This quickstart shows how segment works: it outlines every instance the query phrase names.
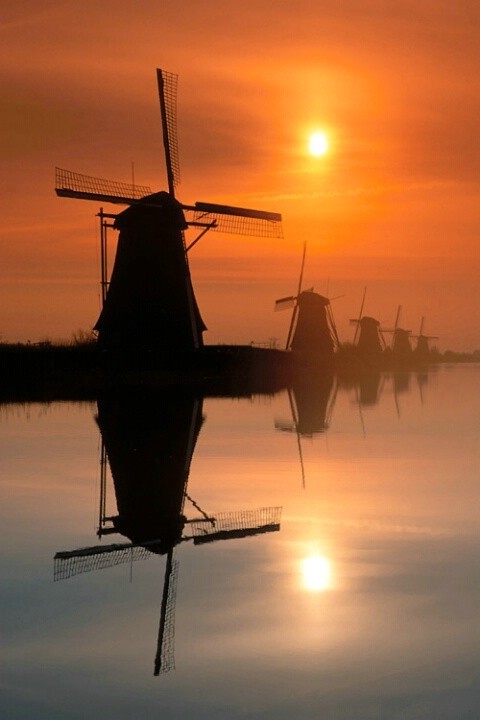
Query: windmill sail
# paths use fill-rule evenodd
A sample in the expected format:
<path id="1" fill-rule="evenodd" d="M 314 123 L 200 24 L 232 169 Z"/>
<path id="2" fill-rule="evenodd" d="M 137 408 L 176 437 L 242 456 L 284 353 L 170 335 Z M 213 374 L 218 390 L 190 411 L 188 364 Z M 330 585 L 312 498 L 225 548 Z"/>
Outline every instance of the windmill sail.
<path id="1" fill-rule="evenodd" d="M 281 239 L 283 235 L 282 224 L 282 215 L 275 213 L 209 203 L 196 202 L 193 209 L 185 206 L 187 213 L 187 222 L 189 222 L 189 210 L 193 212 L 191 224 L 201 223 L 206 224 L 213 223 L 212 229 L 220 232 L 269 238 Z"/>
<path id="2" fill-rule="evenodd" d="M 180 182 L 180 169 L 178 149 L 177 130 L 177 99 L 178 75 L 157 68 L 157 79 L 159 94 L 162 123 L 163 142 L 165 155 L 169 193 L 173 196 L 175 188 Z"/>
<path id="3" fill-rule="evenodd" d="M 219 540 L 239 538 L 277 531 L 280 527 L 281 507 L 265 507 L 254 510 L 232 512 L 217 514 L 212 518 L 213 526 L 209 528 L 203 523 L 196 520 L 190 523 L 188 531 L 195 545 Z"/>
<path id="4" fill-rule="evenodd" d="M 295 307 L 296 300 L 296 296 L 285 296 L 287 297 L 280 298 L 275 301 L 274 311 L 281 311 Z"/>
<path id="5" fill-rule="evenodd" d="M 157 644 L 157 650 L 154 663 L 154 675 L 157 676 L 175 669 L 175 650 L 174 646 L 175 632 L 175 617 L 176 595 L 179 564 L 177 560 L 173 559 L 173 549 L 168 553 L 165 572 Z"/>
<path id="6" fill-rule="evenodd" d="M 82 174 L 56 167 L 55 172 L 55 190 L 58 196 L 80 199 L 108 202 L 116 204 L 133 204 L 146 196 L 151 195 L 152 191 L 150 187 L 100 178 Z"/>

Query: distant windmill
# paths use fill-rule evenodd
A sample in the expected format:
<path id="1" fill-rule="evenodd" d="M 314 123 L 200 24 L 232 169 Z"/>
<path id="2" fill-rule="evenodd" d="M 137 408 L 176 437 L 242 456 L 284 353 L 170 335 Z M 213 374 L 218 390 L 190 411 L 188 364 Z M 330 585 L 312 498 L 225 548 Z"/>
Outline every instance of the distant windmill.
<path id="1" fill-rule="evenodd" d="M 286 296 L 275 301 L 275 311 L 293 308 L 285 349 L 308 354 L 317 354 L 326 357 L 332 356 L 340 344 L 330 303 L 330 299 L 314 292 L 313 288 L 303 291 L 302 286 L 306 252 L 306 243 L 304 243 L 299 281 L 296 295 Z"/>
<path id="2" fill-rule="evenodd" d="M 392 333 L 391 351 L 393 356 L 400 357 L 405 357 L 411 355 L 412 349 L 410 342 L 410 338 L 412 334 L 412 331 L 401 328 L 399 324 L 402 308 L 399 304 L 397 311 L 395 322 L 393 329 L 384 329 L 383 332 Z"/>
<path id="3" fill-rule="evenodd" d="M 127 209 L 117 215 L 100 212 L 101 228 L 102 290 L 103 308 L 95 327 L 98 332 L 98 342 L 102 347 L 120 349 L 130 346 L 141 348 L 167 348 L 173 351 L 187 351 L 203 346 L 202 332 L 206 329 L 197 306 L 190 275 L 187 252 L 208 230 L 273 238 L 282 237 L 281 214 L 201 202 L 190 205 L 177 202 L 174 191 L 180 180 L 180 170 L 176 126 L 176 104 L 178 76 L 157 68 L 157 76 L 168 187 L 168 192 L 152 192 L 149 187 L 101 179 L 56 168 L 56 191 L 59 196 L 128 205 Z M 113 227 L 120 232 L 114 267 L 108 282 L 106 227 Z M 184 233 L 186 227 L 197 227 L 201 232 L 187 248 Z M 112 226 L 105 218 L 114 220 Z"/>
<path id="4" fill-rule="evenodd" d="M 414 349 L 414 353 L 418 356 L 422 358 L 428 358 L 431 353 L 429 345 L 429 340 L 439 340 L 438 336 L 429 336 L 424 333 L 424 329 L 425 319 L 423 316 L 421 319 L 419 332 L 417 336 L 413 336 L 417 341 L 416 345 Z"/>
<path id="5" fill-rule="evenodd" d="M 372 356 L 381 354 L 385 348 L 385 341 L 380 326 L 380 322 L 372 317 L 363 315 L 367 290 L 365 286 L 358 317 L 350 320 L 350 324 L 355 325 L 355 329 L 353 343 L 361 354 Z"/>

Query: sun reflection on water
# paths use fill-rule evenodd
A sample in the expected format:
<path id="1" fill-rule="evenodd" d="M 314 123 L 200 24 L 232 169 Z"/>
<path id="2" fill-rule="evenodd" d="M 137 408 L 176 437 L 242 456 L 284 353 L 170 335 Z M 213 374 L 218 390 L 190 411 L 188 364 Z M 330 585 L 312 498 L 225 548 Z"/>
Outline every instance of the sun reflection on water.
<path id="1" fill-rule="evenodd" d="M 332 569 L 330 561 L 322 555 L 312 555 L 302 560 L 302 580 L 303 588 L 312 592 L 322 592 L 331 588 L 332 584 Z"/>

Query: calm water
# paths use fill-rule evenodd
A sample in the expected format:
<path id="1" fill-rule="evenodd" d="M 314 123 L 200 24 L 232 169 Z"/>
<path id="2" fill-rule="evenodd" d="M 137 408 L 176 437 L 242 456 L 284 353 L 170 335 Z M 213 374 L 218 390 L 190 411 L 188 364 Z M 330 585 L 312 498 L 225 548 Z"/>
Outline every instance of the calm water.
<path id="1" fill-rule="evenodd" d="M 381 376 L 367 386 L 321 386 L 248 399 L 170 397 L 105 399 L 100 403 L 5 406 L 1 408 L 2 574 L 0 605 L 2 630 L 1 717 L 10 719 L 137 718 L 387 719 L 468 720 L 480 717 L 480 521 L 479 506 L 480 366 L 441 368 L 427 376 Z M 139 547 L 105 553 L 106 545 L 154 540 L 150 553 Z M 54 559 L 55 553 L 96 546 L 91 555 Z M 101 471 L 101 428 L 110 461 L 104 478 Z"/>

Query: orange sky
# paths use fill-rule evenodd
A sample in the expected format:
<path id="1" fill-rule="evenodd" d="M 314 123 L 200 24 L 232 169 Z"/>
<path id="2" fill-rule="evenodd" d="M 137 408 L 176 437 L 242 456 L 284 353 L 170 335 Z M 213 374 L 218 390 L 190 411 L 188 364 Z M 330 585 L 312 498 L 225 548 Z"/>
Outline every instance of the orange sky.
<path id="1" fill-rule="evenodd" d="M 465 350 L 480 348 L 480 306 L 478 233 L 480 226 L 478 195 L 480 89 L 476 78 L 480 62 L 480 7 L 476 1 L 391 0 L 270 2 L 115 0 L 94 1 L 18 0 L 0 10 L 1 154 L 0 335 L 5 341 L 70 337 L 77 329 L 93 327 L 99 311 L 98 204 L 56 198 L 54 191 L 54 165 L 89 174 L 130 182 L 133 161 L 136 182 L 160 189 L 166 187 L 155 72 L 157 66 L 179 74 L 178 127 L 182 181 L 177 194 L 182 201 L 207 200 L 282 212 L 285 240 L 277 241 L 212 234 L 192 250 L 190 262 L 199 304 L 209 330 L 206 342 L 285 341 L 289 317 L 272 311 L 274 298 L 295 292 L 304 238 L 308 241 L 305 285 L 329 295 L 346 295 L 333 303 L 341 339 L 353 337 L 348 319 L 357 315 L 364 286 L 368 287 L 365 311 L 391 326 L 399 303 L 403 306 L 403 325 L 417 332 L 421 316 L 427 316 L 426 332 L 440 336 L 438 347 Z M 307 156 L 308 132 L 320 127 L 330 135 L 331 150 L 327 157 L 314 159 Z"/>

